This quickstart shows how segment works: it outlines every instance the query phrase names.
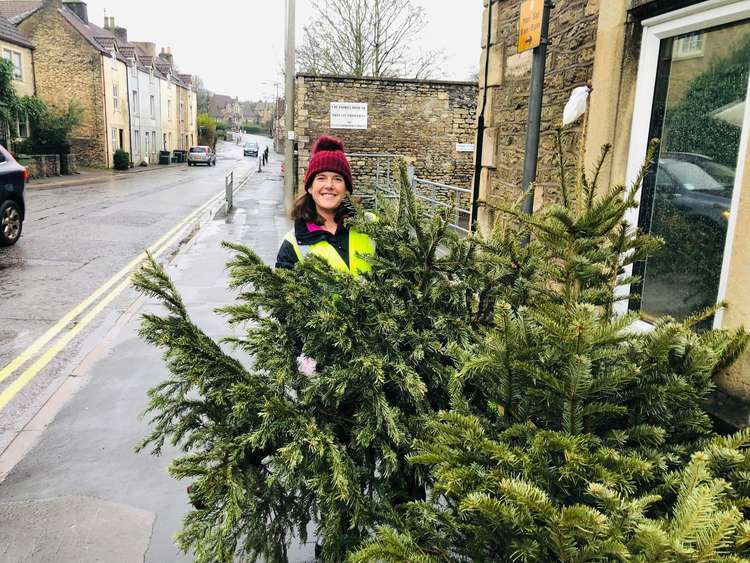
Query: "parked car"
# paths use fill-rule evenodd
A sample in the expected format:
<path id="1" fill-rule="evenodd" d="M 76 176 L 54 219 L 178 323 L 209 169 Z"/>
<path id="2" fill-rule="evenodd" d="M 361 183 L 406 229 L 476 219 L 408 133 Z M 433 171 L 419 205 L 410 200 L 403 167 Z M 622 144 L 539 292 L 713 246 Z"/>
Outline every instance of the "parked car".
<path id="1" fill-rule="evenodd" d="M 257 142 L 253 141 L 248 141 L 250 142 L 245 143 L 243 152 L 244 156 L 258 156 L 259 148 Z"/>
<path id="2" fill-rule="evenodd" d="M 668 152 L 659 157 L 656 181 L 657 193 L 667 196 L 677 208 L 681 210 L 687 218 L 721 230 L 725 228 L 730 213 L 731 201 L 735 170 L 704 155 L 690 153 Z"/>
<path id="3" fill-rule="evenodd" d="M 20 236 L 25 215 L 24 187 L 29 174 L 26 168 L 17 163 L 15 159 L 5 148 L 0 145 L 0 246 L 8 246 L 16 243 Z"/>
<path id="4" fill-rule="evenodd" d="M 194 146 L 189 149 L 187 160 L 188 166 L 200 164 L 205 164 L 209 166 L 216 164 L 216 156 L 209 146 Z"/>

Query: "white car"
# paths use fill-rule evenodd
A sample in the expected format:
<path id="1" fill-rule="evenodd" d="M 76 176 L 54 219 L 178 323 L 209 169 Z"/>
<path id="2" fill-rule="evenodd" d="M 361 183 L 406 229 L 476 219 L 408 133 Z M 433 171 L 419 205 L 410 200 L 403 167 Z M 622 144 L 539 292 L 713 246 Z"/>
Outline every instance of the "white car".
<path id="1" fill-rule="evenodd" d="M 194 146 L 189 149 L 187 160 L 188 166 L 199 164 L 205 164 L 209 166 L 216 164 L 216 156 L 209 146 Z"/>

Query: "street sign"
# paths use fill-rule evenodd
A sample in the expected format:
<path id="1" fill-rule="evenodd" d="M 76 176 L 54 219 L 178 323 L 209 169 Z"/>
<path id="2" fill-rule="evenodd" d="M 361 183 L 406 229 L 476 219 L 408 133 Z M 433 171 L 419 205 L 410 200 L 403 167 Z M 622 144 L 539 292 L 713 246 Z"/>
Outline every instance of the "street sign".
<path id="1" fill-rule="evenodd" d="M 368 103 L 339 102 L 330 102 L 330 129 L 368 129 Z"/>
<path id="2" fill-rule="evenodd" d="M 476 146 L 472 143 L 456 143 L 456 151 L 459 152 L 474 152 Z"/>
<path id="3" fill-rule="evenodd" d="M 541 36 L 544 5 L 544 0 L 526 0 L 521 4 L 519 21 L 518 48 L 518 53 L 538 47 L 541 42 Z"/>

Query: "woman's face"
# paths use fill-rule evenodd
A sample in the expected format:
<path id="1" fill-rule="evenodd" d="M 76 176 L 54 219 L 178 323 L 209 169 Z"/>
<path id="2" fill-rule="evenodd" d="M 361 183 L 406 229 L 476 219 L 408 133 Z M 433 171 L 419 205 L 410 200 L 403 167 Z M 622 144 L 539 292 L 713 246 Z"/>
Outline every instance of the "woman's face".
<path id="1" fill-rule="evenodd" d="M 335 172 L 319 172 L 314 178 L 310 188 L 310 192 L 317 208 L 320 211 L 335 212 L 341 204 L 345 196 L 346 190 L 346 185 L 343 176 Z"/>

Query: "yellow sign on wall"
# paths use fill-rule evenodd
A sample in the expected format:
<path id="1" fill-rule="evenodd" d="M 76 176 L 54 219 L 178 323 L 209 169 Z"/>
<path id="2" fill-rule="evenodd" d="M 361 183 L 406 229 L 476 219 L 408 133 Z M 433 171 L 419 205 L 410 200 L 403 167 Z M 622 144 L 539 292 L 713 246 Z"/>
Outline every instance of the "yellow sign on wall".
<path id="1" fill-rule="evenodd" d="M 518 49 L 518 53 L 538 47 L 541 42 L 541 34 L 544 5 L 544 0 L 526 0 L 521 4 L 519 22 Z"/>

